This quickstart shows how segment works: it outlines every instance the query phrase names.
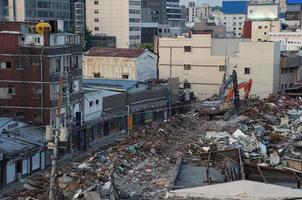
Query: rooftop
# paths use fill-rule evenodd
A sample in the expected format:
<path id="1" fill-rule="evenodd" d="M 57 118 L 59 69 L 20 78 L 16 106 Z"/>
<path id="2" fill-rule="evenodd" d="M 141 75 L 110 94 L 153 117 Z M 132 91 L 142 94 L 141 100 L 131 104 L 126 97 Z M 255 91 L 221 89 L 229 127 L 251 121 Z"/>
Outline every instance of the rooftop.
<path id="1" fill-rule="evenodd" d="M 93 47 L 95 48 L 92 48 L 84 54 L 87 56 L 106 57 L 115 57 L 130 58 L 134 58 L 138 57 L 143 54 L 146 50 L 142 49 L 136 49 L 118 48 L 99 48 Z"/>
<path id="2" fill-rule="evenodd" d="M 243 199 L 263 200 L 274 199 L 285 199 L 289 198 L 293 199 L 302 197 L 302 190 L 298 189 L 293 189 L 281 186 L 250 181 L 242 180 L 244 181 L 238 181 L 219 184 L 200 187 L 197 187 L 185 189 L 170 191 L 167 197 L 175 199 L 175 198 L 186 199 L 192 198 L 197 199 L 227 199 L 229 200 L 234 199 L 238 200 Z"/>
<path id="3" fill-rule="evenodd" d="M 84 79 L 83 81 L 83 85 L 86 86 L 90 86 L 92 85 L 110 89 L 111 88 L 124 90 L 128 90 L 134 87 L 138 86 L 139 82 L 138 81 L 128 80 L 121 80 L 103 79 Z"/>

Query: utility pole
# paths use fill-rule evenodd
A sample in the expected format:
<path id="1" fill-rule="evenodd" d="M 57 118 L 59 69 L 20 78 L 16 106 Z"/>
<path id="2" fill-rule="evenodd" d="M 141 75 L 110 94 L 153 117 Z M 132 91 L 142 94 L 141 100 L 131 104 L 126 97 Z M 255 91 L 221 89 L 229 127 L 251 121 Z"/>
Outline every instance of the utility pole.
<path id="1" fill-rule="evenodd" d="M 57 93 L 57 101 L 56 118 L 55 137 L 53 153 L 52 160 L 52 164 L 50 180 L 50 185 L 49 200 L 55 200 L 55 192 L 56 176 L 58 161 L 58 154 L 59 140 L 61 125 L 61 109 L 63 94 L 63 90 L 62 90 L 64 82 L 63 77 L 64 73 L 62 67 L 61 69 L 60 76 L 58 84 Z M 61 64 L 63 64 L 63 58 L 61 61 Z"/>
<path id="2" fill-rule="evenodd" d="M 74 72 L 70 70 L 71 68 L 71 66 L 68 66 L 65 71 L 66 82 L 65 86 L 66 90 L 66 99 L 67 97 L 66 107 L 65 126 L 70 134 L 69 135 L 69 142 L 70 154 L 73 154 L 72 137 L 72 132 L 71 128 L 73 111 L 71 103 L 70 95 L 70 91 L 72 88 L 73 81 L 73 77 L 72 73 L 71 75 L 69 74 Z"/>

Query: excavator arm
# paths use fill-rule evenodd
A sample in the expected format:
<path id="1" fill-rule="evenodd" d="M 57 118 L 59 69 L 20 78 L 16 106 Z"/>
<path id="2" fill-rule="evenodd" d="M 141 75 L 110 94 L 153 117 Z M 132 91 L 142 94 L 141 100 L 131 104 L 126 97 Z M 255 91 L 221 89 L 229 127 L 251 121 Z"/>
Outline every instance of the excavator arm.
<path id="1" fill-rule="evenodd" d="M 252 87 L 252 84 L 253 82 L 251 78 L 248 82 L 245 82 L 238 84 L 237 90 L 240 91 L 238 90 L 244 89 L 244 98 L 246 99 L 248 98 Z M 231 88 L 228 92 L 226 96 L 226 101 L 231 101 L 233 96 L 234 96 L 234 88 Z"/>

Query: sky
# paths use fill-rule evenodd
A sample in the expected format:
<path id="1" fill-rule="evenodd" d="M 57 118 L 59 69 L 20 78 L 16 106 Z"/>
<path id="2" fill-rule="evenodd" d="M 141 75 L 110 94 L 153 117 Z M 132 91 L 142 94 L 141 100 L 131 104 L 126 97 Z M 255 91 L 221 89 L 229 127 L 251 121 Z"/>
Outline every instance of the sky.
<path id="1" fill-rule="evenodd" d="M 220 5 L 221 5 L 221 1 L 223 0 L 197 0 L 197 3 L 200 4 L 204 3 L 208 3 L 213 6 Z M 180 0 L 181 4 L 184 4 L 189 1 L 187 0 Z"/>

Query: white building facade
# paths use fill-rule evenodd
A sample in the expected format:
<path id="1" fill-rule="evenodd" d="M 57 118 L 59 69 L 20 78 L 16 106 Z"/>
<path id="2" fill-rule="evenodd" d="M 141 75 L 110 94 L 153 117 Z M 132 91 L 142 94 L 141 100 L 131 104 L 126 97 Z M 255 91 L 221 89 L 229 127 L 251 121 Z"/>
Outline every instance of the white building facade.
<path id="1" fill-rule="evenodd" d="M 227 36 L 228 34 L 230 37 L 241 38 L 242 33 L 245 20 L 246 20 L 246 15 L 244 14 L 225 14 L 218 10 L 216 10 L 211 12 L 211 15 L 212 19 L 208 21 L 210 22 L 214 22 L 218 27 L 218 25 L 222 25 L 226 27 Z"/>
<path id="2" fill-rule="evenodd" d="M 112 36 L 116 37 L 116 44 L 117 48 L 128 48 L 137 47 L 141 42 L 141 1 L 139 0 L 100 0 L 86 0 L 86 25 L 88 30 L 92 31 L 92 34 L 98 36 Z"/>
<path id="3" fill-rule="evenodd" d="M 300 51 L 300 50 L 302 47 L 302 32 L 270 32 L 268 35 L 270 41 L 280 42 L 281 46 L 281 51 Z"/>

